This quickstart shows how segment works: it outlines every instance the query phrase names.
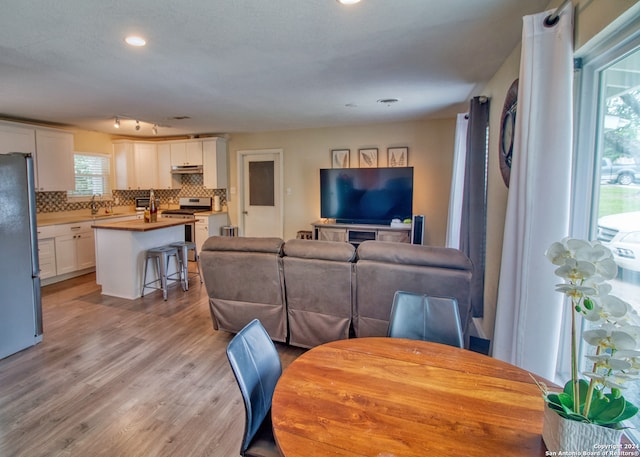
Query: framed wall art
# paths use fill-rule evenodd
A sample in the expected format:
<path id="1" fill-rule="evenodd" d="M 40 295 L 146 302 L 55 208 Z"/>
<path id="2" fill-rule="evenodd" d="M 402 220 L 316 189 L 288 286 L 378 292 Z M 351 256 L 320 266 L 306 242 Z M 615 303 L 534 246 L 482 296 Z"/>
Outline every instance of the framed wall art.
<path id="1" fill-rule="evenodd" d="M 408 167 L 408 147 L 395 147 L 393 148 L 388 148 L 388 167 Z"/>
<path id="2" fill-rule="evenodd" d="M 332 168 L 349 168 L 350 164 L 349 165 L 350 159 L 350 149 L 335 149 L 331 151 Z"/>
<path id="3" fill-rule="evenodd" d="M 377 167 L 378 161 L 378 148 L 370 148 L 366 149 L 359 149 L 359 168 L 373 168 Z"/>

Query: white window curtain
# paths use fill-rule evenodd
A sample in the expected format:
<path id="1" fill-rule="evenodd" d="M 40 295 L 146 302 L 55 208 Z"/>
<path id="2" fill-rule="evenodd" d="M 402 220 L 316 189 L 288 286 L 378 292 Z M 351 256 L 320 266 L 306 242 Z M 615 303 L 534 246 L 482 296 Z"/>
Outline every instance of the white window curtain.
<path id="1" fill-rule="evenodd" d="M 562 10 L 558 23 L 550 28 L 543 23 L 550 12 L 524 17 L 518 101 L 513 159 L 507 207 L 493 346 L 493 356 L 521 367 L 548 379 L 554 380 L 559 345 L 563 300 L 562 294 L 555 292 L 554 268 L 544 255 L 550 244 L 568 235 L 569 228 L 572 152 L 573 34 L 573 7 Z"/>
<path id="2" fill-rule="evenodd" d="M 446 246 L 450 248 L 460 249 L 460 235 L 462 204 L 464 185 L 464 180 L 468 122 L 468 113 L 457 114 L 457 116 L 454 151 L 453 168 L 451 183 L 450 198 L 448 217 L 448 224 L 446 236 Z"/>

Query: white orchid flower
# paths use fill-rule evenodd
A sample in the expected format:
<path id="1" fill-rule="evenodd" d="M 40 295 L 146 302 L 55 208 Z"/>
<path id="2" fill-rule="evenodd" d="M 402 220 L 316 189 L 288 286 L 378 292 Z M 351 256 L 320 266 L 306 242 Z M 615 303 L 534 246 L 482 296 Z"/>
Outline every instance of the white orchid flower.
<path id="1" fill-rule="evenodd" d="M 587 262 L 596 263 L 608 259 L 611 254 L 609 250 L 599 243 L 593 244 L 593 245 L 585 243 L 585 245 L 580 248 L 575 250 L 575 258 L 578 260 L 589 261 Z"/>
<path id="2" fill-rule="evenodd" d="M 598 329 L 594 329 L 583 332 L 583 339 L 589 344 L 595 346 L 599 346 L 606 349 L 627 350 L 636 348 L 637 346 L 636 338 L 631 334 L 616 328 L 610 329 L 600 328 Z"/>
<path id="3" fill-rule="evenodd" d="M 569 283 L 567 284 L 560 284 L 556 285 L 556 291 L 563 293 L 568 296 L 575 299 L 580 299 L 586 296 L 594 295 L 596 292 L 595 288 L 584 286 Z"/>
<path id="4" fill-rule="evenodd" d="M 554 242 L 545 253 L 546 257 L 555 265 L 564 265 L 566 259 L 571 258 L 571 253 L 562 243 L 558 242 Z"/>
<path id="5" fill-rule="evenodd" d="M 600 275 L 606 280 L 610 280 L 616 277 L 618 269 L 617 265 L 613 259 L 614 258 L 607 258 L 596 263 L 596 272 Z"/>
<path id="6" fill-rule="evenodd" d="M 638 370 L 640 370 L 640 351 L 634 350 L 620 350 L 615 352 L 613 356 L 614 358 L 626 360 L 631 366 L 630 369 L 634 370 L 633 373 L 636 376 L 638 376 Z"/>
<path id="7" fill-rule="evenodd" d="M 569 250 L 574 252 L 591 247 L 591 243 L 587 241 L 579 239 L 571 238 L 565 238 L 562 242 L 565 247 Z"/>
<path id="8" fill-rule="evenodd" d="M 586 261 L 577 261 L 574 259 L 568 259 L 564 264 L 554 271 L 556 275 L 572 282 L 582 281 L 595 275 L 596 271 L 596 268 L 594 264 Z"/>
<path id="9" fill-rule="evenodd" d="M 586 356 L 587 359 L 592 361 L 596 364 L 597 368 L 602 368 L 621 371 L 630 369 L 632 367 L 631 363 L 626 360 L 613 357 L 612 355 L 607 353 L 608 354 L 603 354 Z"/>
<path id="10" fill-rule="evenodd" d="M 584 373 L 585 376 L 602 385 L 611 388 L 623 389 L 626 387 L 621 383 L 614 382 L 619 380 L 617 377 L 606 375 L 599 374 L 591 372 Z"/>

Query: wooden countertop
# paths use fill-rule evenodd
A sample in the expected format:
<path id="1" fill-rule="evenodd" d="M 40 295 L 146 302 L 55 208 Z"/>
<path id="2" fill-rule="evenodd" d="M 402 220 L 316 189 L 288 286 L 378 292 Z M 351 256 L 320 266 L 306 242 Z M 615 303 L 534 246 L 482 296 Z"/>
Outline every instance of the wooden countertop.
<path id="1" fill-rule="evenodd" d="M 301 355 L 284 371 L 276 387 L 272 404 L 272 421 L 276 440 L 283 457 L 327 456 L 354 457 L 370 456 L 435 457 L 445 456 L 504 457 L 544 457 L 546 449 L 541 438 L 544 402 L 541 394 L 528 372 L 509 364 L 471 351 L 433 343 L 395 338 L 357 338 L 337 341 L 318 346 Z"/>
<path id="2" fill-rule="evenodd" d="M 195 223 L 195 219 L 158 218 L 157 222 L 151 222 L 147 223 L 140 219 L 128 221 L 112 222 L 101 222 L 93 224 L 91 228 L 98 229 L 104 229 L 128 231 L 141 232 L 154 230 L 181 225 L 190 224 Z"/>

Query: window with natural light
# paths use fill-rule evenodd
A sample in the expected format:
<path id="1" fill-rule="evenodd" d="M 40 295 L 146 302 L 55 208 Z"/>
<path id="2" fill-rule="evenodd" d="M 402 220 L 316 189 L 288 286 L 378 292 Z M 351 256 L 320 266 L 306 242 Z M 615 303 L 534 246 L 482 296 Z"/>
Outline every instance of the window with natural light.
<path id="1" fill-rule="evenodd" d="M 585 68 L 584 80 L 588 82 L 583 91 L 580 116 L 591 117 L 592 122 L 581 122 L 578 132 L 578 141 L 583 147 L 578 149 L 578 169 L 580 174 L 580 163 L 591 162 L 590 183 L 584 182 L 575 189 L 575 207 L 584 206 L 585 220 L 591 221 L 589 232 L 592 238 L 600 241 L 611 250 L 618 268 L 617 277 L 609 283 L 613 286 L 612 294 L 628 302 L 636 313 L 632 314 L 633 324 L 640 327 L 640 35 L 633 45 L 626 44 L 627 49 L 615 50 L 615 44 L 609 51 L 604 53 L 605 59 Z M 630 381 L 623 393 L 626 399 L 640 407 L 640 384 Z M 628 433 L 636 442 L 640 442 L 640 414 L 630 420 Z M 586 195 L 591 195 L 591 199 L 580 203 Z M 584 371 L 590 371 L 590 367 L 585 362 Z M 577 176 L 576 182 L 580 183 L 583 177 Z M 589 187 L 593 191 L 585 192 Z M 587 174 L 583 167 L 582 174 Z"/>
<path id="2" fill-rule="evenodd" d="M 74 155 L 75 185 L 75 191 L 68 191 L 68 196 L 77 198 L 88 197 L 95 195 L 106 197 L 111 196 L 111 189 L 110 184 L 111 180 L 110 173 L 111 168 L 109 156 L 105 154 L 91 153 L 76 153 Z"/>

